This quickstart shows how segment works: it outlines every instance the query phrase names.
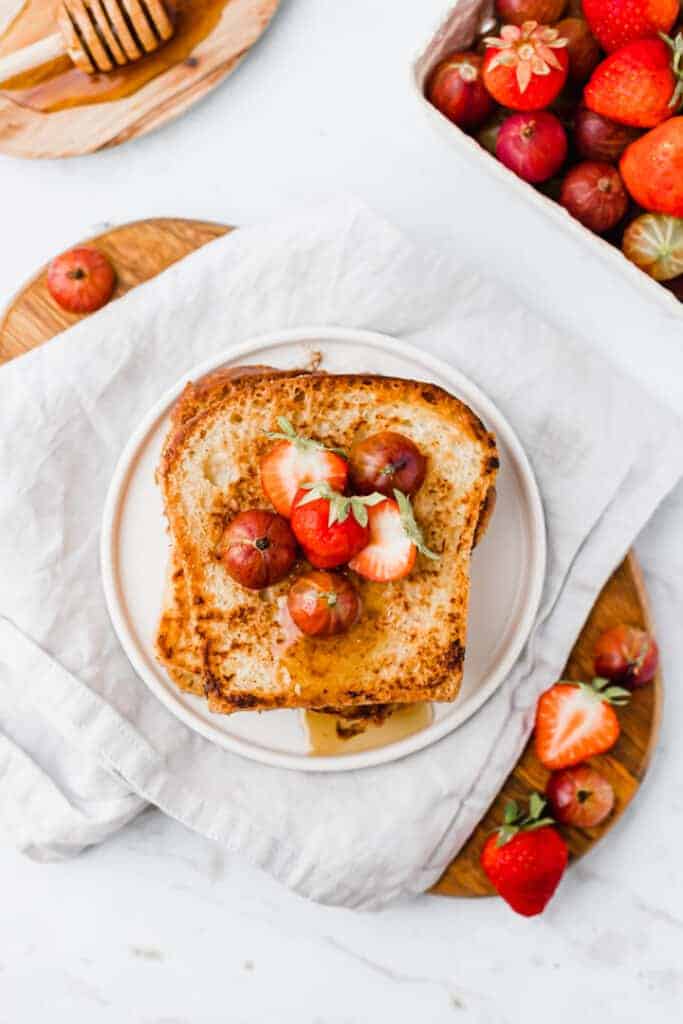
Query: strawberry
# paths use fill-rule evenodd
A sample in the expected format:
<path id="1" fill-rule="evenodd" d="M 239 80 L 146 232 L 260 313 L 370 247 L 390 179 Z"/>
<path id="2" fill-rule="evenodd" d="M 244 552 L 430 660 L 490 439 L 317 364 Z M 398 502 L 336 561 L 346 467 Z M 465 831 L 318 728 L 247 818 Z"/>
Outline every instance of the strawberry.
<path id="1" fill-rule="evenodd" d="M 490 94 L 503 106 L 520 111 L 538 110 L 548 106 L 557 96 L 564 85 L 568 75 L 569 61 L 566 38 L 562 37 L 556 29 L 540 25 L 534 21 L 526 21 L 521 26 L 505 25 L 500 31 L 500 37 L 487 37 L 484 41 L 487 45 L 483 68 L 484 83 Z"/>
<path id="2" fill-rule="evenodd" d="M 515 801 L 508 802 L 505 808 L 503 825 L 487 839 L 481 854 L 482 867 L 496 890 L 517 913 L 529 917 L 541 913 L 553 895 L 567 866 L 568 858 L 568 846 L 553 826 L 553 818 L 542 816 L 546 802 L 537 792 L 530 796 L 528 816 L 521 814 Z"/>
<path id="3" fill-rule="evenodd" d="M 350 568 L 366 579 L 379 582 L 387 582 L 404 578 L 412 570 L 418 550 L 430 559 L 437 559 L 437 555 L 426 547 L 422 534 L 415 520 L 409 498 L 400 491 L 394 490 L 395 500 L 388 498 L 370 508 L 368 512 L 370 537 L 369 542 L 349 564 Z"/>
<path id="4" fill-rule="evenodd" d="M 268 437 L 279 442 L 260 461 L 261 482 L 264 492 L 280 515 L 290 516 L 295 495 L 304 482 L 326 481 L 333 490 L 343 491 L 348 477 L 348 463 L 341 449 L 330 449 L 320 442 L 299 436 L 289 420 L 283 416 L 278 418 L 279 432 L 267 432 Z"/>
<path id="5" fill-rule="evenodd" d="M 679 218 L 683 217 L 683 117 L 675 117 L 658 126 L 628 146 L 621 158 L 620 171 L 627 189 L 636 202 L 647 210 L 671 215 Z"/>
<path id="6" fill-rule="evenodd" d="M 542 694 L 537 705 L 535 727 L 535 746 L 537 757 L 545 767 L 555 770 L 572 766 L 612 748 L 619 737 L 620 727 L 613 705 L 622 705 L 628 702 L 629 691 L 609 684 L 608 680 L 597 678 L 590 683 L 559 682 Z"/>
<path id="7" fill-rule="evenodd" d="M 593 73 L 584 90 L 584 102 L 589 109 L 619 123 L 636 127 L 652 127 L 672 116 L 679 105 L 683 89 L 681 63 L 683 56 L 683 36 L 679 35 L 675 40 L 665 42 L 661 39 L 643 39 L 625 45 L 601 62 Z"/>
<path id="8" fill-rule="evenodd" d="M 669 32 L 675 23 L 679 13 L 679 0 L 583 0 L 583 12 L 593 35 L 597 38 L 604 50 L 610 53 L 631 42 L 638 40 L 657 36 L 659 32 Z"/>
<path id="9" fill-rule="evenodd" d="M 377 494 L 360 497 L 347 497 L 333 490 L 326 481 L 305 484 L 296 493 L 291 512 L 291 527 L 304 552 L 305 556 L 312 566 L 321 569 L 333 568 L 348 562 L 367 545 L 370 534 L 368 523 L 368 509 L 385 500 L 383 495 Z"/>
<path id="10" fill-rule="evenodd" d="M 97 249 L 90 247 L 79 247 L 62 254 L 54 259 L 49 267 L 47 277 L 47 286 L 51 295 L 62 308 L 73 313 L 86 313 L 93 312 L 107 303 L 111 297 L 114 289 L 116 278 L 112 264 L 106 255 Z"/>

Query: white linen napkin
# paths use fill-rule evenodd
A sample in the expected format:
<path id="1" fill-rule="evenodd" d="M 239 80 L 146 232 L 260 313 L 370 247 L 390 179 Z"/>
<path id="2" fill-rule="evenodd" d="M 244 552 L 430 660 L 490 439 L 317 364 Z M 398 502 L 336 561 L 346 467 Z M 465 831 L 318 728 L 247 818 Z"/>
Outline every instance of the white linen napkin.
<path id="1" fill-rule="evenodd" d="M 228 848 L 242 853 L 299 892 L 320 901 L 368 909 L 432 885 L 483 814 L 526 742 L 537 695 L 555 679 L 602 584 L 661 501 L 683 474 L 683 423 L 615 367 L 539 322 L 497 287 L 466 270 L 454 255 L 423 255 L 393 228 L 352 200 L 339 200 L 266 226 L 244 229 L 213 243 L 39 349 L 0 370 L 0 822 L 24 851 L 37 858 L 68 856 L 112 833 L 149 802 Z M 396 764 L 322 777 L 261 766 L 217 748 L 176 720 L 135 676 L 114 634 L 103 602 L 98 565 L 98 538 L 103 501 L 117 457 L 133 429 L 157 397 L 195 364 L 257 333 L 304 324 L 361 326 L 400 335 L 451 362 L 476 381 L 512 421 L 534 465 L 544 502 L 549 550 L 547 579 L 538 618 L 526 648 L 507 680 L 475 717 L 439 743 Z"/>

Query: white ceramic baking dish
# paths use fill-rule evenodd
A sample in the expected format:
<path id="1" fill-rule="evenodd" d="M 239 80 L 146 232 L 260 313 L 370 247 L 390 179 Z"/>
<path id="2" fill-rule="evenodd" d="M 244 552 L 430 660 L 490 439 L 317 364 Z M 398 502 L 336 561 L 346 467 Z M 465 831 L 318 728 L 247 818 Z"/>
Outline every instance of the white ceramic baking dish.
<path id="1" fill-rule="evenodd" d="M 421 105 L 434 127 L 464 161 L 508 191 L 512 202 L 520 200 L 545 211 L 547 216 L 554 219 L 560 230 L 571 233 L 583 246 L 592 250 L 632 289 L 636 289 L 648 300 L 656 303 L 666 313 L 683 318 L 683 304 L 667 289 L 650 278 L 627 260 L 618 249 L 586 229 L 560 206 L 509 171 L 476 142 L 441 114 L 424 96 L 425 84 L 433 68 L 445 55 L 454 50 L 467 50 L 480 34 L 490 31 L 494 24 L 494 0 L 458 0 L 450 5 L 420 51 L 413 65 L 412 78 Z"/>

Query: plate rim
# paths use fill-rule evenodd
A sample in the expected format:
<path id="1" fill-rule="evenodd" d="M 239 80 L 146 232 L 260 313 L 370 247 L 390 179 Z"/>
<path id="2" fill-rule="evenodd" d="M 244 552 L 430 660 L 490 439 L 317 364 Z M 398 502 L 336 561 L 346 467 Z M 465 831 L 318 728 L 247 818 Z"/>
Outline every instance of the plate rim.
<path id="1" fill-rule="evenodd" d="M 542 501 L 533 469 L 519 438 L 505 416 L 479 386 L 457 368 L 410 343 L 382 332 L 335 326 L 303 325 L 299 327 L 261 333 L 210 357 L 191 368 L 153 404 L 130 435 L 119 456 L 105 497 L 100 534 L 100 568 L 106 607 L 115 633 L 134 671 L 155 697 L 178 719 L 191 729 L 222 748 L 262 764 L 312 773 L 349 771 L 391 763 L 432 745 L 461 726 L 487 702 L 508 675 L 526 643 L 540 604 L 545 576 L 547 553 L 546 532 Z M 324 347 L 324 342 L 338 342 L 390 351 L 424 367 L 446 381 L 457 398 L 460 384 L 485 421 L 495 420 L 495 431 L 504 441 L 512 455 L 524 489 L 530 515 L 531 550 L 528 595 L 510 650 L 484 684 L 469 700 L 465 717 L 450 716 L 433 722 L 426 728 L 393 744 L 354 754 L 327 756 L 285 753 L 254 745 L 249 741 L 227 735 L 179 702 L 175 696 L 149 669 L 128 626 L 120 598 L 114 553 L 118 520 L 127 480 L 145 438 L 179 395 L 186 383 L 225 365 L 234 365 L 247 356 L 255 356 L 262 348 L 312 343 Z"/>

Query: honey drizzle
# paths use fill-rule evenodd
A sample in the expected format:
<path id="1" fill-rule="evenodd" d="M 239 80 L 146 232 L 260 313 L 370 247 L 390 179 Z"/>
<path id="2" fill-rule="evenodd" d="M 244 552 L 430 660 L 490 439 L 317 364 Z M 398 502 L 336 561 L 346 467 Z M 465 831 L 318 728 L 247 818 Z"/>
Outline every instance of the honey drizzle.
<path id="1" fill-rule="evenodd" d="M 168 69 L 185 61 L 191 62 L 193 49 L 212 32 L 229 0 L 177 0 L 174 36 L 155 52 L 123 68 L 118 68 L 110 72 L 90 75 L 74 67 L 69 58 L 65 56 L 17 76 L 3 83 L 0 94 L 23 106 L 38 112 L 47 113 L 80 106 L 117 100 L 131 95 Z M 13 52 L 57 31 L 57 14 L 61 0 L 27 0 L 26 5 L 0 38 L 0 57 Z"/>
<path id="2" fill-rule="evenodd" d="M 303 713 L 310 745 L 309 753 L 314 756 L 330 756 L 357 753 L 393 744 L 428 727 L 434 718 L 430 703 L 417 703 L 394 708 L 380 724 L 370 719 L 362 721 L 356 720 L 358 732 L 349 729 L 349 720 L 334 714 L 308 710 Z"/>

